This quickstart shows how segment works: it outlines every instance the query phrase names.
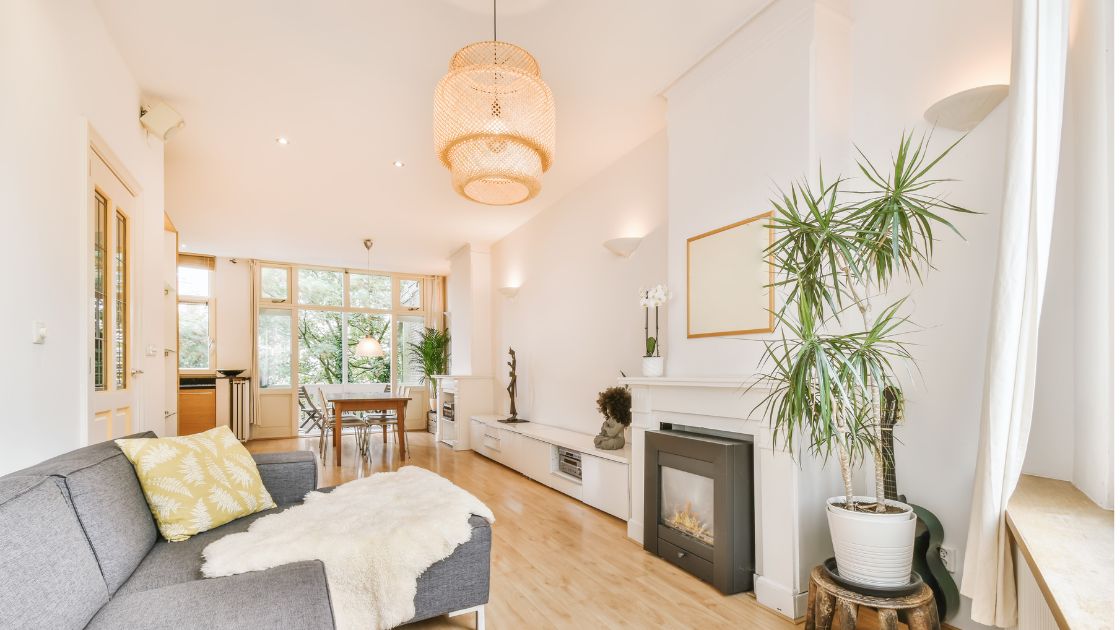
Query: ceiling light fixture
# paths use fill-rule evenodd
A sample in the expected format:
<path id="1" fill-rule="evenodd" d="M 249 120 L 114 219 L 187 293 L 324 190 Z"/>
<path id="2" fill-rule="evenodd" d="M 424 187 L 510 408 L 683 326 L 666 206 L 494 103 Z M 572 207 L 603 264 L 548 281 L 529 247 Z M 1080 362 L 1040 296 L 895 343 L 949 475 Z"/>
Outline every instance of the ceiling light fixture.
<path id="1" fill-rule="evenodd" d="M 280 145 L 288 145 L 289 141 L 287 137 L 280 136 L 275 139 L 275 142 Z"/>
<path id="2" fill-rule="evenodd" d="M 385 352 L 380 342 L 369 333 L 362 338 L 358 342 L 355 349 L 355 356 L 363 358 L 368 358 L 381 357 L 385 356 Z M 370 272 L 370 253 L 373 243 L 372 239 L 368 239 L 363 240 L 363 244 L 367 252 L 367 272 Z"/>
<path id="3" fill-rule="evenodd" d="M 496 0 L 493 2 L 493 39 L 471 44 L 456 52 L 451 59 L 448 72 L 436 87 L 434 99 L 434 137 L 436 154 L 451 174 L 453 187 L 461 195 L 475 202 L 491 205 L 512 205 L 532 199 L 540 192 L 542 175 L 553 163 L 555 147 L 555 107 L 551 90 L 541 78 L 539 66 L 533 56 L 524 49 L 497 39 Z"/>
<path id="4" fill-rule="evenodd" d="M 393 165 L 398 168 L 402 168 L 406 165 L 405 164 L 402 160 L 397 160 L 393 162 Z"/>

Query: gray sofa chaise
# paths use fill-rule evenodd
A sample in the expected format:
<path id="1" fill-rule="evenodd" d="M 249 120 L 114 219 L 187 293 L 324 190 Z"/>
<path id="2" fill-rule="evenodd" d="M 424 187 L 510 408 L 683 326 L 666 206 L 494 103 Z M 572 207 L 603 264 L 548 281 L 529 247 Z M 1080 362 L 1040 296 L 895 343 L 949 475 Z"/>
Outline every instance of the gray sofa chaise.
<path id="1" fill-rule="evenodd" d="M 268 570 L 205 580 L 200 573 L 202 549 L 227 534 L 246 530 L 256 518 L 295 505 L 318 484 L 315 454 L 307 451 L 255 455 L 261 477 L 279 508 L 245 517 L 182 542 L 169 543 L 160 537 L 131 464 L 112 441 L 76 450 L 0 478 L 0 627 L 17 629 L 132 628 L 183 630 L 197 628 L 267 628 L 322 629 L 335 627 L 325 569 L 320 561 L 297 562 Z M 472 537 L 447 558 L 431 566 L 418 580 L 413 621 L 484 606 L 489 598 L 491 530 L 485 518 L 471 517 Z M 150 433 L 130 437 L 155 437 Z"/>

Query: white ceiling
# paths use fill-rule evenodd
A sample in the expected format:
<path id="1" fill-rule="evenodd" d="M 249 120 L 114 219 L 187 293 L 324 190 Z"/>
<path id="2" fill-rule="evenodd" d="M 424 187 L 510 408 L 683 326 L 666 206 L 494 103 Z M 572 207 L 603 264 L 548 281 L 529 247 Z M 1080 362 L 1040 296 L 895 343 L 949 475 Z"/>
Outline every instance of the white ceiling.
<path id="1" fill-rule="evenodd" d="M 190 251 L 318 264 L 365 266 L 364 237 L 374 238 L 374 268 L 433 273 L 446 272 L 448 254 L 465 243 L 494 242 L 665 126 L 661 91 L 769 1 L 765 0 L 498 0 L 498 37 L 526 47 L 538 60 L 555 96 L 558 111 L 557 158 L 538 198 L 527 204 L 495 208 L 459 199 L 432 149 L 431 113 L 433 89 L 457 48 L 492 36 L 489 0 L 95 0 L 121 53 L 148 97 L 168 101 L 188 122 L 166 147 L 166 208 Z M 276 136 L 290 137 L 289 146 L 276 145 Z"/>

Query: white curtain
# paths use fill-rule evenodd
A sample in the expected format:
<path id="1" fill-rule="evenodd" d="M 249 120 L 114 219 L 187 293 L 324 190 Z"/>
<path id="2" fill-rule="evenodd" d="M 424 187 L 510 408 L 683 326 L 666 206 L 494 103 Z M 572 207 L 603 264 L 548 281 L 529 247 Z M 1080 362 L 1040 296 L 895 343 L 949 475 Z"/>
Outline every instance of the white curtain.
<path id="1" fill-rule="evenodd" d="M 260 268 L 258 260 L 249 260 L 250 280 L 250 311 L 249 315 L 251 344 L 251 362 L 249 388 L 249 424 L 254 425 L 258 424 L 259 397 L 260 393 L 259 382 L 259 337 L 258 333 L 260 298 Z"/>
<path id="2" fill-rule="evenodd" d="M 425 326 L 441 330 L 445 329 L 445 278 L 441 276 L 426 276 L 423 283 L 424 294 L 424 303 L 427 307 Z"/>
<path id="3" fill-rule="evenodd" d="M 1050 247 L 1061 133 L 1070 0 L 1017 0 L 1014 19 L 1009 132 L 1000 239 L 987 356 L 987 370 L 974 489 L 961 592 L 972 599 L 971 617 L 977 622 L 1007 628 L 1016 624 L 1016 594 L 1009 536 L 1003 515 L 1021 473 L 1033 412 L 1039 323 Z"/>

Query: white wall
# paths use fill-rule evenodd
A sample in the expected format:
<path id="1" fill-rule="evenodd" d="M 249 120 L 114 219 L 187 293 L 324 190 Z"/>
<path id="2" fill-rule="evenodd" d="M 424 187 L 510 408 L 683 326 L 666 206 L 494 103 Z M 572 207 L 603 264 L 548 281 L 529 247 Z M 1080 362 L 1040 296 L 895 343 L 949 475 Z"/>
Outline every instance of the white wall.
<path id="1" fill-rule="evenodd" d="M 86 166 L 85 119 L 102 136 L 142 187 L 141 243 L 134 244 L 134 279 L 142 293 L 133 319 L 139 323 L 134 364 L 143 370 L 140 428 L 163 429 L 163 356 L 161 255 L 163 248 L 163 146 L 158 140 L 146 138 L 138 121 L 141 94 L 90 0 L 51 2 L 9 0 L 0 4 L 0 188 L 0 209 L 6 225 L 0 239 L 0 265 L 7 269 L 9 285 L 0 317 L 1 381 L 8 393 L 0 429 L 11 438 L 0 440 L 0 474 L 80 446 L 84 426 L 89 379 L 88 350 L 89 199 L 84 187 Z M 45 345 L 31 344 L 31 321 L 44 320 L 49 330 Z M 149 344 L 158 350 L 148 358 L 143 351 Z"/>
<path id="2" fill-rule="evenodd" d="M 214 277 L 215 353 L 216 369 L 245 369 L 247 374 L 251 371 L 252 363 L 250 268 L 248 260 L 224 258 L 216 256 Z M 219 378 L 216 388 L 216 426 L 228 425 L 230 412 L 229 407 L 229 381 Z M 245 412 L 248 407 L 248 388 L 246 387 Z"/>
<path id="3" fill-rule="evenodd" d="M 1114 498 L 1113 446 L 1116 416 L 1115 393 L 1112 388 L 1114 367 L 1114 267 L 1109 264 L 1115 254 L 1112 225 L 1116 219 L 1112 202 L 1112 127 L 1115 123 L 1112 64 L 1114 39 L 1111 3 L 1088 0 L 1074 0 L 1071 15 L 1071 34 L 1062 151 L 1062 184 L 1074 191 L 1075 224 L 1074 273 L 1074 335 L 1075 375 L 1073 483 L 1101 506 L 1112 510 Z"/>
<path id="4" fill-rule="evenodd" d="M 449 330 L 451 334 L 451 356 L 449 373 L 457 375 L 492 376 L 491 331 L 491 263 L 489 249 L 468 244 L 453 253 L 450 260 L 450 270 L 447 280 L 447 312 L 449 316 Z"/>
<path id="5" fill-rule="evenodd" d="M 757 35 L 734 37 L 669 90 L 669 279 L 679 297 L 684 295 L 684 243 L 688 237 L 765 210 L 776 185 L 784 186 L 797 177 L 816 175 L 818 159 L 824 159 L 824 173 L 855 175 L 850 147 L 844 160 L 833 157 L 836 135 L 843 134 L 881 164 L 906 130 L 928 131 L 921 114 L 939 98 L 972 86 L 1006 82 L 1009 76 L 1011 1 L 977 3 L 964 0 L 939 2 L 854 0 L 851 4 L 850 49 L 836 34 L 834 3 L 819 5 L 808 0 L 778 0 L 743 30 Z M 937 269 L 925 283 L 899 288 L 895 297 L 911 294 L 910 310 L 926 329 L 914 338 L 921 376 L 906 384 L 908 419 L 899 430 L 898 474 L 901 491 L 942 518 L 948 545 L 963 554 L 975 457 L 1002 183 L 1007 105 L 1002 106 L 971 133 L 939 169 L 939 173 L 962 180 L 946 188 L 953 202 L 987 213 L 957 220 L 968 241 L 943 233 L 936 254 Z M 760 336 L 687 340 L 684 300 L 676 300 L 670 310 L 668 365 L 670 376 L 749 375 L 756 371 L 761 349 Z M 831 60 L 831 47 L 851 56 L 849 93 L 833 81 L 842 70 Z M 831 91 L 850 117 L 831 112 L 821 90 Z M 956 138 L 955 134 L 935 129 L 932 146 L 942 148 Z M 951 623 L 969 628 L 967 601 Z"/>
<path id="6" fill-rule="evenodd" d="M 1073 1 L 1055 221 L 1041 330 L 1035 408 L 1024 472 L 1072 482 L 1101 506 L 1113 508 L 1113 437 L 1115 418 L 1115 394 L 1112 388 L 1113 370 L 1113 318 L 1114 282 L 1112 266 L 1106 263 L 1113 257 L 1112 156 L 1110 152 L 1111 99 L 1112 85 L 1110 62 L 1111 18 L 1103 4 L 1092 0 Z"/>
<path id="7" fill-rule="evenodd" d="M 602 422 L 595 405 L 598 391 L 616 384 L 620 370 L 631 376 L 640 374 L 640 358 L 644 352 L 642 312 L 637 303 L 639 288 L 665 281 L 666 135 L 659 133 L 491 247 L 494 286 L 521 286 L 512 300 L 495 292 L 493 310 L 493 365 L 504 365 L 511 345 L 518 355 L 519 416 L 587 433 L 597 433 Z M 630 259 L 621 258 L 602 247 L 607 239 L 642 235 L 646 237 Z M 508 404 L 506 369 L 495 370 L 495 407 L 504 412 Z"/>

